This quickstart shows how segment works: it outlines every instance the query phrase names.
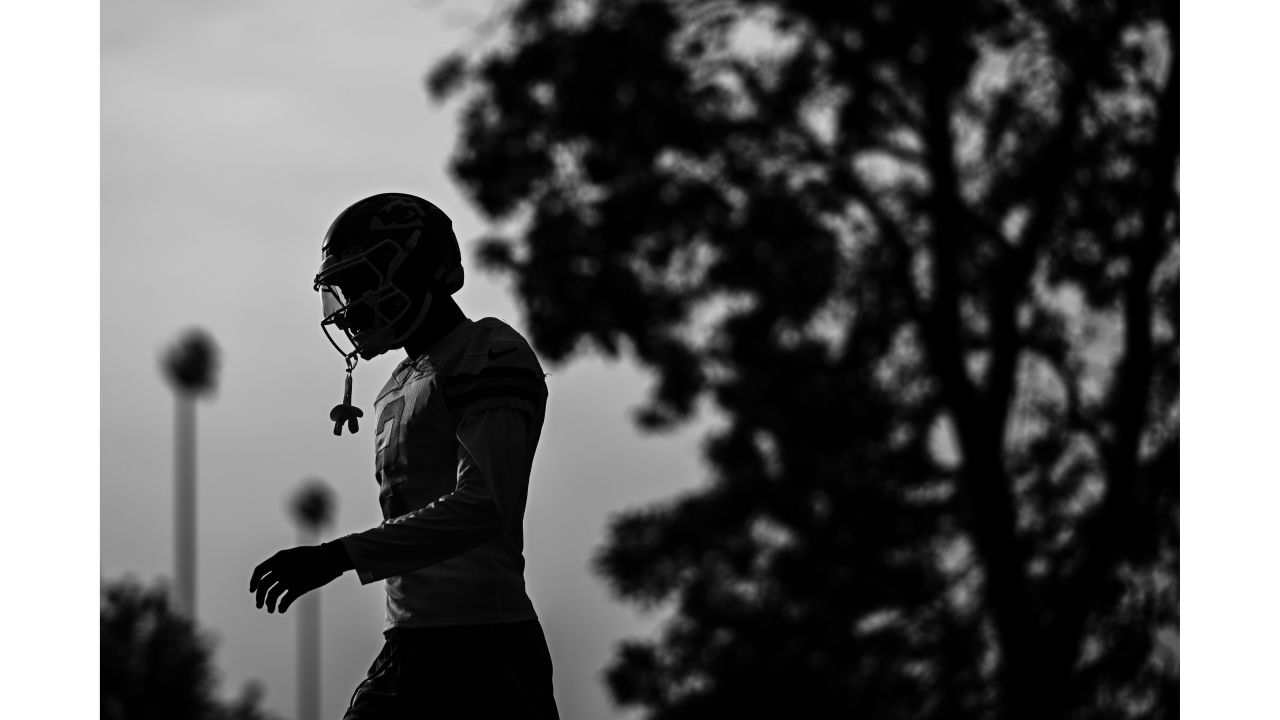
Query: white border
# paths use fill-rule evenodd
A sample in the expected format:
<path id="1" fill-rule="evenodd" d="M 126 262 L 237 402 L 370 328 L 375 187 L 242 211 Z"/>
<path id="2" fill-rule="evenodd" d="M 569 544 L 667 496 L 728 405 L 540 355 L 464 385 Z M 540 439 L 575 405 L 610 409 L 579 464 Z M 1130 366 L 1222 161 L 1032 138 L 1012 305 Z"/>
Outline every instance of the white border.
<path id="1" fill-rule="evenodd" d="M 6 338 L 0 351 L 0 384 L 3 394 L 3 498 L 0 515 L 6 588 L 3 598 L 6 655 L 15 661 L 9 670 L 21 678 L 6 698 L 4 714 L 15 717 L 49 715 L 49 698 L 56 698 L 56 715 L 82 717 L 93 715 L 99 683 L 98 615 L 99 481 L 99 7 L 97 3 L 6 3 L 0 18 L 0 86 L 5 88 L 5 109 L 0 115 L 0 155 L 3 159 L 2 229 Z"/>

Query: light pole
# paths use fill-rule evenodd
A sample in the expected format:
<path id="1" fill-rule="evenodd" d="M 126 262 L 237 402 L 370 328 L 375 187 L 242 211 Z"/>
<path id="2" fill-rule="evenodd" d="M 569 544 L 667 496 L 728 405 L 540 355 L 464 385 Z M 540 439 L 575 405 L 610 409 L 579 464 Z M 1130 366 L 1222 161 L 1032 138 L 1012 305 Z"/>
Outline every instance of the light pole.
<path id="1" fill-rule="evenodd" d="M 209 335 L 200 329 L 190 329 L 165 353 L 163 364 L 166 376 L 175 393 L 175 554 L 176 608 L 194 620 L 196 608 L 196 399 L 214 388 L 217 365 L 217 349 Z"/>
<path id="2" fill-rule="evenodd" d="M 320 598 L 318 592 L 311 592 L 295 602 L 299 615 L 298 642 L 298 720 L 319 720 L 320 638 Z M 291 504 L 292 514 L 299 527 L 299 539 L 301 545 L 312 545 L 318 542 L 321 529 L 330 523 L 333 515 L 334 501 L 332 493 L 323 481 L 313 478 L 306 481 L 295 495 Z"/>

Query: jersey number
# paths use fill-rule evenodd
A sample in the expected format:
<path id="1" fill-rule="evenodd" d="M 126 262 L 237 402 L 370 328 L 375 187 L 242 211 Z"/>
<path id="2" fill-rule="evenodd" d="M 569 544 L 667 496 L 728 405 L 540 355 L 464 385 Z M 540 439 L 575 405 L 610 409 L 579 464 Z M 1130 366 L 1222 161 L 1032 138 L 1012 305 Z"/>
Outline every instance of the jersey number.
<path id="1" fill-rule="evenodd" d="M 399 434 L 399 425 L 404 406 L 404 398 L 400 397 L 384 405 L 379 416 L 376 430 L 377 440 L 377 468 L 384 473 L 398 463 L 401 441 Z"/>

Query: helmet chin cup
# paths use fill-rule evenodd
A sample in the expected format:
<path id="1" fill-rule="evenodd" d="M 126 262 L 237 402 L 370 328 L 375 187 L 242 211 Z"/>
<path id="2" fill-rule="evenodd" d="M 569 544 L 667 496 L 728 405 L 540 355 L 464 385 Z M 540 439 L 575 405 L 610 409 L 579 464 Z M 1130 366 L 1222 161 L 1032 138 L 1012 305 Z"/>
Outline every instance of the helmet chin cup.
<path id="1" fill-rule="evenodd" d="M 392 349 L 389 339 L 391 328 L 383 327 L 376 330 L 357 334 L 352 338 L 355 346 L 355 354 L 364 360 L 370 360 Z"/>

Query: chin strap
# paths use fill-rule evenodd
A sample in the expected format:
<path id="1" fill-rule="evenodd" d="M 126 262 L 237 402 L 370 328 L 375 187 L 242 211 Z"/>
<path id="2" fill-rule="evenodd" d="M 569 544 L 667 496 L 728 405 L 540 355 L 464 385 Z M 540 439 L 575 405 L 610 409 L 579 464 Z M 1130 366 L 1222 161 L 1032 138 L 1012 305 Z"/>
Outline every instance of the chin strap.
<path id="1" fill-rule="evenodd" d="M 332 409 L 330 413 L 330 419 L 335 423 L 333 432 L 335 436 L 340 436 L 343 424 L 347 425 L 349 431 L 353 434 L 358 432 L 358 418 L 363 417 L 363 411 L 351 404 L 352 380 L 352 373 L 358 362 L 358 357 L 353 354 L 346 358 L 347 364 L 343 402 Z"/>

